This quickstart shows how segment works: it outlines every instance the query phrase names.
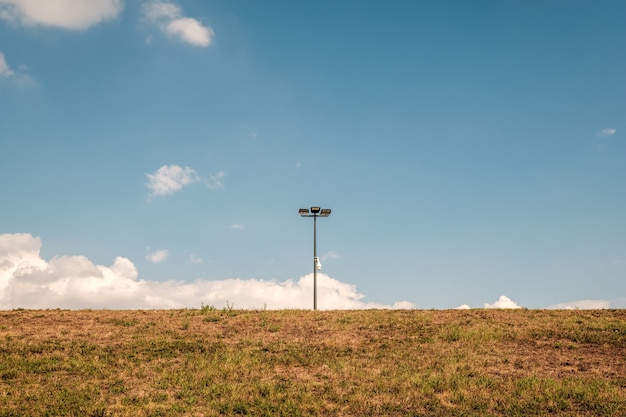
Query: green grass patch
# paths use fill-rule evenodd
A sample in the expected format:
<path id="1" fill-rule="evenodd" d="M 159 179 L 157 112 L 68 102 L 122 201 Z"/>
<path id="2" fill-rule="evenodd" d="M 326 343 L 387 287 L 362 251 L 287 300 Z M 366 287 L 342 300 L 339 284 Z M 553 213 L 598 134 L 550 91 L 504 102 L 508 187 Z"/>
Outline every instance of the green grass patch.
<path id="1" fill-rule="evenodd" d="M 195 310 L 137 311 L 0 311 L 0 416 L 243 416 L 353 416 L 357 415 L 416 416 L 626 416 L 626 313 L 622 310 L 586 311 L 382 311 L 241 311 L 229 305 L 224 310 L 205 305 Z"/>

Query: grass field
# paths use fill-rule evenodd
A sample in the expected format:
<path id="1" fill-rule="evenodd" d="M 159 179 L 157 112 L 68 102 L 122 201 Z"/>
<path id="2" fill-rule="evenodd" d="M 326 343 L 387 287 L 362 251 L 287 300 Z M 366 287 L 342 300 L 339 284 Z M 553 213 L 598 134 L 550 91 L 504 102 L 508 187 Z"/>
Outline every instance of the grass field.
<path id="1" fill-rule="evenodd" d="M 278 416 L 626 416 L 626 310 L 578 311 L 492 310 L 438 311 L 244 311 L 204 306 L 198 309 L 146 311 L 102 311 L 24 310 L 0 311 L 0 416 L 206 416 L 229 415 Z"/>

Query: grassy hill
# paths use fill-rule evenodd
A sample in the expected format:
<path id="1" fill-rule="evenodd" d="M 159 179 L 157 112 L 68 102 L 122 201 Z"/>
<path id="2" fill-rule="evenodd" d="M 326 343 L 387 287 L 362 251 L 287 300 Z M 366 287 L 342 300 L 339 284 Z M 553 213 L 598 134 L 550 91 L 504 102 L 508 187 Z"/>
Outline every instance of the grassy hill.
<path id="1" fill-rule="evenodd" d="M 287 416 L 626 416 L 626 310 L 576 311 L 494 310 L 437 311 L 241 311 L 230 308 L 219 310 L 207 306 L 193 310 L 128 311 L 0 310 L 0 416 L 215 416 L 222 415 Z"/>

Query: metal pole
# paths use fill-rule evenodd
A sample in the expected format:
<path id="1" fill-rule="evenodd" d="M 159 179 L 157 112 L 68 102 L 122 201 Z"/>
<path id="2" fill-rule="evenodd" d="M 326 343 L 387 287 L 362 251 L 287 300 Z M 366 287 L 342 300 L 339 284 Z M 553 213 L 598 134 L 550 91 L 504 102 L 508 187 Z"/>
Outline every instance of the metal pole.
<path id="1" fill-rule="evenodd" d="M 317 216 L 318 215 L 314 214 L 314 248 L 313 271 L 313 283 L 314 287 L 313 298 L 313 309 L 317 311 L 317 279 L 316 275 L 317 267 L 316 262 L 317 258 L 316 251 L 316 220 Z"/>

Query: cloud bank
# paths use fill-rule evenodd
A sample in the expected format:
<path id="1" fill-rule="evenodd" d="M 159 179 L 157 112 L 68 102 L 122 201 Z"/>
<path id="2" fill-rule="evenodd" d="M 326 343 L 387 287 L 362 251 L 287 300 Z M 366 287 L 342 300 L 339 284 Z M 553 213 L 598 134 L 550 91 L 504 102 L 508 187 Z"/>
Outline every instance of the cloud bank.
<path id="1" fill-rule="evenodd" d="M 0 19 L 27 26 L 41 25 L 73 30 L 82 30 L 106 20 L 116 18 L 123 8 L 123 0 L 91 0 L 87 1 L 65 0 L 0 0 Z"/>
<path id="2" fill-rule="evenodd" d="M 253 279 L 198 280 L 193 282 L 168 281 L 164 282 L 139 279 L 137 269 L 129 259 L 118 256 L 111 266 L 96 265 L 84 256 L 61 256 L 46 260 L 40 257 L 41 239 L 28 234 L 1 234 L 0 239 L 0 309 L 26 308 L 37 309 L 45 308 L 146 309 L 197 308 L 202 304 L 223 307 L 228 303 L 238 308 L 254 309 L 258 308 L 279 309 L 291 308 L 311 309 L 313 278 L 311 273 L 296 280 L 278 281 Z M 341 282 L 323 274 L 318 274 L 318 304 L 320 309 L 414 308 L 412 303 L 403 301 L 388 305 L 364 302 L 362 294 L 358 293 L 355 286 Z"/>
<path id="3" fill-rule="evenodd" d="M 178 38 L 183 41 L 196 46 L 204 47 L 208 47 L 211 43 L 214 33 L 211 28 L 203 25 L 199 20 L 183 16 L 181 9 L 178 5 L 165 1 L 153 1 L 143 4 L 142 8 L 144 17 L 147 21 L 158 26 L 163 32 Z"/>
<path id="4" fill-rule="evenodd" d="M 46 261 L 40 255 L 41 239 L 28 234 L 0 234 L 0 310 L 19 308 L 39 309 L 52 308 L 77 309 L 152 309 L 197 308 L 203 304 L 223 308 L 228 304 L 243 309 L 310 309 L 312 304 L 313 276 L 308 274 L 297 279 L 280 282 L 273 280 L 251 279 L 196 280 L 192 282 L 172 281 L 159 281 L 140 279 L 135 265 L 127 258 L 117 257 L 111 266 L 97 265 L 84 256 L 58 256 Z M 364 301 L 364 295 L 359 293 L 354 285 L 348 284 L 320 273 L 318 277 L 318 307 L 322 310 L 387 308 L 414 309 L 416 305 L 406 300 L 387 305 Z M 554 305 L 549 309 L 602 309 L 611 308 L 611 302 L 604 300 L 582 300 Z M 521 307 L 507 296 L 503 295 L 493 303 L 485 303 L 484 308 L 508 309 Z M 147 254 L 156 262 L 162 261 L 167 255 L 166 249 Z M 192 255 L 190 263 L 203 263 L 202 259 Z M 457 309 L 469 309 L 470 305 L 464 304 Z"/>

